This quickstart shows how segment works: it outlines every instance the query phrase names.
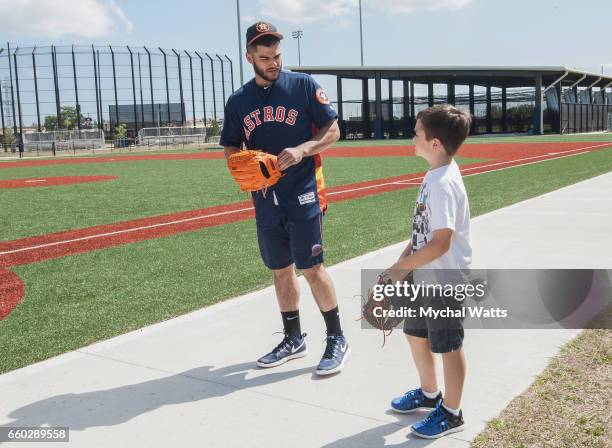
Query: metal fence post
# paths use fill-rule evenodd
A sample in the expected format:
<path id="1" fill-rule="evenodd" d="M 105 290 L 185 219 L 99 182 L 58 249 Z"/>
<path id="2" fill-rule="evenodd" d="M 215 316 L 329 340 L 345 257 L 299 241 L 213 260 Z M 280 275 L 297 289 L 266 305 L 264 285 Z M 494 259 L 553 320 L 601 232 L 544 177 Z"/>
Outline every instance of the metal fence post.
<path id="1" fill-rule="evenodd" d="M 226 100 L 225 93 L 225 87 L 224 68 L 224 63 L 222 58 L 217 54 L 216 55 L 217 59 L 220 61 L 221 67 L 222 86 L 222 90 L 223 106 L 225 107 Z"/>
<path id="2" fill-rule="evenodd" d="M 180 102 L 181 114 L 182 126 L 184 126 L 186 121 L 184 102 L 183 87 L 182 80 L 182 76 L 181 61 L 180 54 L 173 49 L 172 50 L 177 57 L 177 58 L 179 81 Z"/>
<path id="3" fill-rule="evenodd" d="M 192 57 L 185 49 L 185 54 L 189 57 L 190 77 L 191 87 L 192 109 L 193 128 L 194 127 L 196 127 L 196 123 L 195 102 L 194 89 L 193 72 L 193 68 Z"/>
<path id="4" fill-rule="evenodd" d="M 138 64 L 139 86 L 140 102 L 141 112 L 141 122 L 143 127 L 146 127 L 144 117 L 144 106 L 143 102 L 142 83 L 141 64 L 140 57 L 141 55 L 140 50 L 137 54 L 138 58 Z"/>
<path id="5" fill-rule="evenodd" d="M 2 94 L 2 86 L 0 83 L 0 114 L 2 129 L 2 135 L 3 139 L 1 143 L 4 148 L 5 125 L 4 108 Z M 0 48 L 0 57 L 3 52 L 4 52 L 4 48 Z"/>
<path id="6" fill-rule="evenodd" d="M 150 87 L 151 110 L 151 116 L 152 122 L 154 125 L 155 121 L 155 117 L 154 96 L 153 82 L 152 73 L 152 68 L 151 55 L 149 50 L 145 47 L 143 47 L 145 50 L 148 56 L 149 77 Z"/>
<path id="7" fill-rule="evenodd" d="M 37 76 L 36 61 L 35 54 L 36 50 L 36 46 L 34 46 L 32 53 L 33 72 L 35 89 L 35 96 L 37 115 L 37 128 L 38 132 L 41 132 L 41 126 L 40 111 L 39 98 L 38 87 Z"/>
<path id="8" fill-rule="evenodd" d="M 139 130 L 138 127 L 138 113 L 137 109 L 136 90 L 135 82 L 134 67 L 133 55 L 132 51 L 129 46 L 126 46 L 130 55 L 130 60 L 131 74 L 132 84 L 133 102 L 133 106 L 135 130 L 135 134 L 137 135 Z"/>
<path id="9" fill-rule="evenodd" d="M 212 83 L 213 103 L 213 112 L 214 120 L 217 121 L 216 98 L 214 71 L 214 65 L 213 60 L 208 53 L 205 52 L 206 57 L 210 60 L 211 70 Z"/>
<path id="10" fill-rule="evenodd" d="M 13 80 L 11 56 L 10 44 L 7 41 L 7 55 L 9 66 L 9 77 L 10 81 L 11 99 L 12 113 L 13 129 L 13 133 L 16 137 L 17 133 L 17 123 L 15 110 L 14 91 L 13 84 Z"/>
<path id="11" fill-rule="evenodd" d="M 234 85 L 234 80 L 233 67 L 233 63 L 231 59 L 226 55 L 225 56 L 226 60 L 229 62 L 230 66 L 230 72 L 231 80 L 232 92 L 233 94 L 235 90 Z"/>
<path id="12" fill-rule="evenodd" d="M 204 71 L 203 58 L 196 50 L 195 53 L 198 57 L 200 59 L 201 75 L 202 94 L 203 110 L 204 125 L 206 128 L 207 124 L 206 107 L 205 101 L 206 102 L 205 88 Z"/>
<path id="13" fill-rule="evenodd" d="M 17 52 L 20 50 L 17 46 L 13 54 L 15 69 L 15 78 L 17 97 L 18 114 L 19 122 L 19 142 L 20 152 L 24 142 L 23 139 L 23 131 L 22 114 L 20 97 L 19 78 L 17 59 Z"/>
<path id="14" fill-rule="evenodd" d="M 78 94 L 78 87 L 76 70 L 76 66 L 74 49 L 74 45 L 73 43 L 71 50 L 72 61 L 73 73 L 74 84 L 75 96 L 76 107 L 77 121 L 77 126 L 78 130 L 81 130 L 80 109 L 79 99 Z"/>
<path id="15" fill-rule="evenodd" d="M 98 85 L 100 101 L 99 100 L 100 113 L 99 111 L 100 117 L 100 124 L 102 131 L 104 128 L 104 112 L 103 107 L 102 86 L 101 73 L 100 54 L 99 50 L 96 51 L 97 65 L 97 69 Z"/>
<path id="16" fill-rule="evenodd" d="M 59 87 L 59 76 L 57 68 L 57 57 L 55 48 L 52 44 L 52 61 L 54 81 L 55 94 L 56 104 L 57 129 L 62 129 L 61 106 Z"/>
<path id="17" fill-rule="evenodd" d="M 168 122 L 171 122 L 170 116 L 170 108 L 169 87 L 168 73 L 167 64 L 167 56 L 166 54 L 161 47 L 157 47 L 161 52 L 163 54 L 164 62 L 165 76 L 166 90 L 167 108 L 167 112 L 168 116 L 167 118 Z M 160 121 L 161 121 L 161 117 L 160 116 Z"/>
<path id="18" fill-rule="evenodd" d="M 114 133 L 114 128 L 119 125 L 119 119 L 118 98 L 117 87 L 116 74 L 116 70 L 114 52 L 111 45 L 109 45 L 109 46 L 111 53 L 112 64 L 113 78 L 114 87 L 115 109 L 115 115 L 116 113 L 115 125 L 112 129 Z M 112 121 L 111 123 L 111 128 L 112 126 Z"/>

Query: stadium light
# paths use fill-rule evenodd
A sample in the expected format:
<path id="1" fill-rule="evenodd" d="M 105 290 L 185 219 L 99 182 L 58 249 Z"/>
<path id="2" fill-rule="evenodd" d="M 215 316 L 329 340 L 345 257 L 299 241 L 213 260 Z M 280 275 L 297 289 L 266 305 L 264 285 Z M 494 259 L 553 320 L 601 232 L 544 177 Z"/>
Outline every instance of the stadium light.
<path id="1" fill-rule="evenodd" d="M 299 30 L 292 32 L 292 37 L 298 41 L 298 66 L 301 66 L 301 56 L 300 41 L 303 35 L 303 31 Z"/>
<path id="2" fill-rule="evenodd" d="M 363 37 L 362 16 L 362 2 L 363 1 L 359 0 L 359 14 L 360 34 L 360 46 L 361 66 L 365 65 L 364 64 L 363 49 Z"/>

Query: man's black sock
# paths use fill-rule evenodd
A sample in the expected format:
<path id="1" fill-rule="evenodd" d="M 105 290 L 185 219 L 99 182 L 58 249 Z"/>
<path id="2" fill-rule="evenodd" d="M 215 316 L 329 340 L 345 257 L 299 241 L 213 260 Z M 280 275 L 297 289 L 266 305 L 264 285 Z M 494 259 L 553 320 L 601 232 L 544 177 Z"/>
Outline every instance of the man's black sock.
<path id="1" fill-rule="evenodd" d="M 336 307 L 328 311 L 324 312 L 322 311 L 323 318 L 324 318 L 327 330 L 327 336 L 336 335 L 343 335 L 340 322 L 338 306 Z"/>
<path id="2" fill-rule="evenodd" d="M 292 337 L 301 337 L 301 329 L 299 315 L 299 310 L 293 311 L 281 312 L 283 323 L 284 332 Z"/>

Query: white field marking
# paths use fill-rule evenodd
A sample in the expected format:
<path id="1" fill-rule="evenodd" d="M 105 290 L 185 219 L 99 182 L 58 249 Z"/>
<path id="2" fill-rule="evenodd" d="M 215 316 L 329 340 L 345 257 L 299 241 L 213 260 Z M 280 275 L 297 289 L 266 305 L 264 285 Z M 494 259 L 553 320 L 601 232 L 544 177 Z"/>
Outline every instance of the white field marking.
<path id="1" fill-rule="evenodd" d="M 330 196 L 340 194 L 342 194 L 354 191 L 358 191 L 367 189 L 378 188 L 383 186 L 392 185 L 397 185 L 398 181 L 394 181 L 390 182 L 386 182 L 367 186 L 349 189 L 338 191 L 326 193 L 326 196 Z M 407 182 L 421 180 L 425 177 L 423 176 L 407 179 L 403 182 Z"/>
<path id="2" fill-rule="evenodd" d="M 475 173 L 467 174 L 462 173 L 462 177 L 466 177 L 493 172 L 494 172 L 525 166 L 539 163 L 550 160 L 554 160 L 571 157 L 578 155 L 585 154 L 592 151 L 585 151 L 578 153 L 574 154 L 570 154 L 554 157 L 548 159 L 522 163 L 518 165 L 509 166 Z"/>
<path id="3" fill-rule="evenodd" d="M 398 181 L 387 182 L 361 187 L 354 188 L 332 192 L 326 193 L 327 196 L 329 196 L 351 192 L 381 187 L 388 185 L 396 185 L 400 182 L 405 183 L 422 180 L 425 176 L 420 176 Z M 547 157 L 544 161 L 552 160 L 561 157 L 549 157 L 547 155 L 540 155 L 531 157 L 517 159 L 511 160 L 473 167 L 460 169 L 462 172 L 480 169 L 500 165 L 513 163 L 521 161 L 530 160 Z M 612 146 L 612 143 L 606 143 L 604 144 L 596 145 L 559 152 L 558 154 L 564 154 L 572 152 L 581 151 L 588 149 L 608 146 Z M 484 172 L 494 172 L 505 168 L 495 169 L 483 171 Z M 522 165 L 526 165 L 529 163 L 522 163 L 519 165 L 514 165 L 506 168 L 511 168 Z"/>
<path id="4" fill-rule="evenodd" d="M 0 256 L 5 255 L 32 250 L 98 238 L 154 228 L 166 226 L 203 219 L 246 211 L 255 209 L 252 207 L 189 218 L 134 228 L 111 232 L 68 240 L 61 241 L 7 251 L 0 252 Z M 401 181 L 396 181 L 392 182 L 386 182 L 369 186 L 327 193 L 327 195 L 341 194 L 348 192 L 361 190 L 396 184 Z M 519 166 L 532 164 L 555 159 L 568 157 L 572 155 L 565 155 L 558 157 L 551 157 L 547 159 L 518 165 L 495 169 L 485 171 L 466 175 L 467 176 L 498 171 L 513 168 Z M 478 169 L 497 165 L 538 158 L 546 157 L 546 155 L 538 156 L 513 160 L 476 167 L 468 168 L 464 171 Z M 607 144 L 595 145 L 561 152 L 562 154 L 606 146 L 612 146 L 612 142 Z M 423 176 L 402 180 L 401 182 L 407 182 L 421 180 L 425 177 Z"/>
<path id="5" fill-rule="evenodd" d="M 469 171 L 478 169 L 488 167 L 507 164 L 516 162 L 521 161 L 537 159 L 545 157 L 549 157 L 547 153 L 542 155 L 529 157 L 505 161 L 484 165 L 477 166 L 475 167 L 463 168 L 462 171 Z M 579 151 L 583 151 L 587 149 L 609 146 L 612 146 L 612 142 L 610 143 L 590 146 L 586 147 L 563 151 L 558 152 L 553 154 L 566 154 Z M 545 160 L 550 160 L 555 158 L 549 158 Z"/>
<path id="6" fill-rule="evenodd" d="M 25 180 L 24 183 L 28 183 L 41 182 L 47 182 L 47 180 L 43 179 L 38 179 L 34 180 Z"/>
<path id="7" fill-rule="evenodd" d="M 31 250 L 39 249 L 54 246 L 93 239 L 116 235 L 126 233 L 178 224 L 203 219 L 231 214 L 255 209 L 252 207 L 217 213 L 178 220 L 162 223 L 155 224 L 128 229 L 105 233 L 78 238 L 50 243 L 2 252 L 0 252 L 0 256 Z"/>
<path id="8" fill-rule="evenodd" d="M 418 182 L 414 182 L 405 180 L 402 180 L 394 182 L 394 184 L 403 185 L 420 185 L 420 183 Z"/>

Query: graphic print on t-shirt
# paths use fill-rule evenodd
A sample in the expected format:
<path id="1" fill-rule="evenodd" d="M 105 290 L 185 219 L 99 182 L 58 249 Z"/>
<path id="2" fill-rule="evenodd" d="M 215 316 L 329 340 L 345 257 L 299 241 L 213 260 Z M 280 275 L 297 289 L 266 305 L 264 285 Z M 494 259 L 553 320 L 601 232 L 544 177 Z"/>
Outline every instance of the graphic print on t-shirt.
<path id="1" fill-rule="evenodd" d="M 428 243 L 428 236 L 430 233 L 430 226 L 428 213 L 429 207 L 429 190 L 428 185 L 425 181 L 420 187 L 415 205 L 414 212 L 412 234 L 412 253 L 413 253 L 420 249 Z"/>

